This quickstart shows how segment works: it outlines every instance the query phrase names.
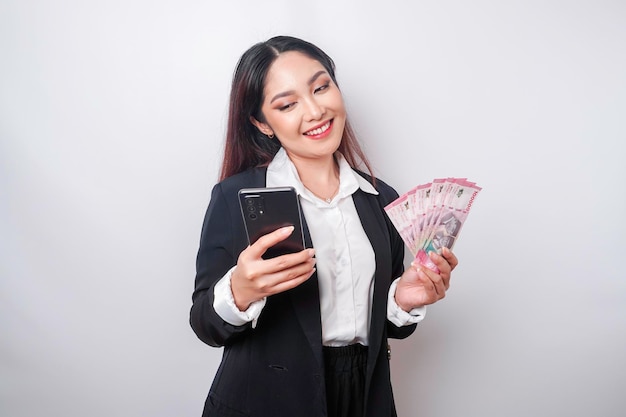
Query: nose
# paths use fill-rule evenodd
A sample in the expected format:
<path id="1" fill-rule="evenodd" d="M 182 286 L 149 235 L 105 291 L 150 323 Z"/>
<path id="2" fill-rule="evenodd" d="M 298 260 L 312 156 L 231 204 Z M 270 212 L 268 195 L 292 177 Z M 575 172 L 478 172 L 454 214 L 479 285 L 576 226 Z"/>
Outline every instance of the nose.
<path id="1" fill-rule="evenodd" d="M 317 101 L 315 97 L 311 97 L 306 100 L 306 110 L 305 117 L 306 121 L 313 121 L 321 119 L 325 113 L 325 109 L 323 105 Z"/>

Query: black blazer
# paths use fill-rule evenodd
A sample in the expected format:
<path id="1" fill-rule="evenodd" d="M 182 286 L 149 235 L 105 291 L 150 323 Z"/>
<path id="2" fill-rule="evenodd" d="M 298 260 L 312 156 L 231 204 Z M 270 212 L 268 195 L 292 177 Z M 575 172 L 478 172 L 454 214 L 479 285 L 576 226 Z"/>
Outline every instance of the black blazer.
<path id="1" fill-rule="evenodd" d="M 250 324 L 235 326 L 223 321 L 213 309 L 214 285 L 235 264 L 241 251 L 247 247 L 247 239 L 241 218 L 237 193 L 240 188 L 265 186 L 266 168 L 256 168 L 231 177 L 215 185 L 203 224 L 197 262 L 197 271 L 190 318 L 191 326 L 200 339 L 211 346 L 224 346 L 223 357 L 205 404 L 203 416 L 318 417 L 326 415 L 326 408 L 319 294 L 316 274 L 299 286 L 286 292 L 269 297 L 254 329 Z M 382 208 L 399 196 L 393 189 L 381 181 L 376 180 L 377 196 L 357 190 L 352 197 L 365 231 L 373 247 L 376 259 L 366 382 L 366 408 L 368 417 L 387 417 L 395 415 L 387 347 L 387 337 L 405 338 L 415 330 L 415 325 L 397 327 L 386 320 L 387 295 L 391 281 L 403 273 L 404 245 Z M 304 230 L 307 247 L 313 247 L 305 221 Z M 372 177 L 359 173 L 370 181 Z"/>

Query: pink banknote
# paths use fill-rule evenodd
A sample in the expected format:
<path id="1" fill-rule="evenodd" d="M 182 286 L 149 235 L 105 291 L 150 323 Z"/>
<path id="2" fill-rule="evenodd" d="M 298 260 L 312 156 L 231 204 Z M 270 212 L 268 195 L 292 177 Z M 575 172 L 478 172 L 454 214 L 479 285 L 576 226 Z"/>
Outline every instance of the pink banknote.
<path id="1" fill-rule="evenodd" d="M 444 246 L 452 250 L 476 197 L 482 188 L 464 178 L 436 179 L 429 183 L 416 186 L 385 207 L 387 214 L 406 245 L 416 259 L 418 263 L 434 271 L 439 272 L 435 264 L 430 260 L 428 253 L 432 251 L 439 252 Z"/>

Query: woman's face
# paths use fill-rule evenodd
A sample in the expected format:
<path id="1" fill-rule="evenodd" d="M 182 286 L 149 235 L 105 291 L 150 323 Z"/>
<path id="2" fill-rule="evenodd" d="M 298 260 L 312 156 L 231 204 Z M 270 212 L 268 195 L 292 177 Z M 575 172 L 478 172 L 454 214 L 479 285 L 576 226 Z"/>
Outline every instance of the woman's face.
<path id="1" fill-rule="evenodd" d="M 293 161 L 330 158 L 340 145 L 346 120 L 346 114 L 342 96 L 337 86 L 321 63 L 299 52 L 291 51 L 279 55 L 271 66 L 267 75 L 261 109 L 265 121 L 261 122 L 253 119 L 253 123 L 266 135 L 274 134 Z"/>

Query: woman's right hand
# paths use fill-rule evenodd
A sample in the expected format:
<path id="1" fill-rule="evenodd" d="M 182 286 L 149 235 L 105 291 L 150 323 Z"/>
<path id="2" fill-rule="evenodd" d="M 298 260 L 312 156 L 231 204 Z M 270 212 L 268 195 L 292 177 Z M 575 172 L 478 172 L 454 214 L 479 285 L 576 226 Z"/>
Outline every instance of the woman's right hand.
<path id="1" fill-rule="evenodd" d="M 314 249 L 305 249 L 297 253 L 283 255 L 270 259 L 263 259 L 262 255 L 272 246 L 288 237 L 294 230 L 293 226 L 288 226 L 277 230 L 261 237 L 253 244 L 247 247 L 239 256 L 236 267 L 231 276 L 231 288 L 236 306 L 242 311 L 247 310 L 250 304 L 265 297 L 292 289 L 310 278 L 315 271 Z"/>

